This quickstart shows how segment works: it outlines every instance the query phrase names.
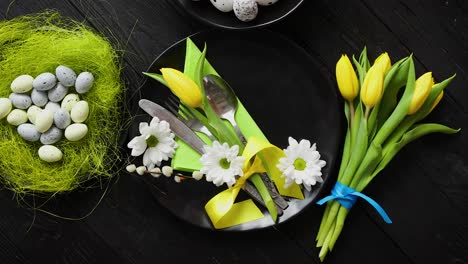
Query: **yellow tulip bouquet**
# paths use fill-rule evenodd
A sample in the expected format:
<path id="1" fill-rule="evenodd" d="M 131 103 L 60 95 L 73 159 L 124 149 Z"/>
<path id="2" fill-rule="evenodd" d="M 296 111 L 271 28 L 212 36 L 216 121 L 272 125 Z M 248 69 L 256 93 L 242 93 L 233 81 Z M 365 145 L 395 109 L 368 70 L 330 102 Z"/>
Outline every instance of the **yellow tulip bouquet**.
<path id="1" fill-rule="evenodd" d="M 444 94 L 443 90 L 451 81 L 455 75 L 435 85 L 431 72 L 426 73 L 416 79 L 412 56 L 404 58 L 392 65 L 387 52 L 380 55 L 371 66 L 367 56 L 367 52 L 365 48 L 357 61 L 353 55 L 353 60 L 357 75 L 348 56 L 342 55 L 336 66 L 336 77 L 339 90 L 345 100 L 344 109 L 348 125 L 337 182 L 333 188 L 330 195 L 316 202 L 321 205 L 327 203 L 316 239 L 317 247 L 321 247 L 319 258 L 323 261 L 328 252 L 332 250 L 341 232 L 348 214 L 358 197 L 362 198 L 371 204 L 387 223 L 391 223 L 390 218 L 376 202 L 367 196 L 361 193 L 366 187 L 386 166 L 405 145 L 418 138 L 428 134 L 437 132 L 451 134 L 459 131 L 440 124 L 430 123 L 417 123 L 422 120 L 437 106 Z"/>

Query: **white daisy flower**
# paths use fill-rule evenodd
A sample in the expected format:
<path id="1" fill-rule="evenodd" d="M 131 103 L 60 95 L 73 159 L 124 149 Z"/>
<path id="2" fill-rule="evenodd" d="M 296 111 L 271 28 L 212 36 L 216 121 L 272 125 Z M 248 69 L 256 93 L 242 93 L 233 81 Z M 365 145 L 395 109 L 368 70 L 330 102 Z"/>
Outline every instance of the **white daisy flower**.
<path id="1" fill-rule="evenodd" d="M 134 138 L 128 143 L 128 147 L 132 149 L 131 156 L 141 156 L 144 152 L 143 161 L 143 165 L 147 167 L 149 171 L 156 166 L 160 166 L 162 160 L 166 161 L 173 156 L 178 145 L 174 140 L 174 134 L 171 132 L 169 124 L 165 121 L 161 121 L 156 117 L 154 117 L 149 124 L 145 122 L 140 123 L 139 130 L 141 135 Z"/>
<path id="2" fill-rule="evenodd" d="M 220 144 L 218 141 L 214 141 L 211 147 L 206 145 L 204 147 L 205 152 L 200 159 L 203 167 L 200 171 L 201 174 L 205 174 L 207 182 L 213 182 L 216 186 L 220 186 L 225 183 L 230 187 L 236 183 L 236 176 L 243 176 L 243 171 L 242 169 L 244 161 L 244 157 L 238 156 L 239 148 L 237 145 L 230 148 L 227 143 Z"/>
<path id="3" fill-rule="evenodd" d="M 302 140 L 298 143 L 295 139 L 289 136 L 289 146 L 284 150 L 286 157 L 281 158 L 277 166 L 282 173 L 282 177 L 285 178 L 285 189 L 295 182 L 297 184 L 303 184 L 306 189 L 310 191 L 312 186 L 316 184 L 316 182 L 323 182 L 321 175 L 322 175 L 321 170 L 326 164 L 325 160 L 320 160 L 320 154 L 316 149 L 316 144 L 311 145 L 310 140 Z"/>

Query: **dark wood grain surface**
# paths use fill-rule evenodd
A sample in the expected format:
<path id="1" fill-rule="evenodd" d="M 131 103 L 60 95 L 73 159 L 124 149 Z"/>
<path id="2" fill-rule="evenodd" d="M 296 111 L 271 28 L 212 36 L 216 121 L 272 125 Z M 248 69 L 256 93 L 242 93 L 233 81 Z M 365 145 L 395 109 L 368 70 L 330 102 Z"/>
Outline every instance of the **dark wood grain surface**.
<path id="1" fill-rule="evenodd" d="M 430 135 L 408 146 L 366 190 L 367 194 L 379 202 L 391 216 L 394 224 L 386 225 L 369 205 L 357 203 L 334 250 L 327 259 L 328 263 L 468 263 L 468 141 L 465 134 L 468 129 L 468 2 L 462 0 L 398 1 L 394 0 L 382 1 L 308 0 L 288 18 L 269 28 L 295 41 L 320 62 L 328 78 L 333 79 L 335 64 L 341 53 L 356 54 L 366 45 L 372 57 L 387 50 L 394 59 L 414 53 L 418 74 L 430 70 L 439 81 L 457 72 L 457 78 L 450 86 L 443 101 L 429 119 L 463 129 L 458 135 Z M 8 190 L 0 190 L 0 263 L 319 263 L 314 240 L 324 208 L 312 206 L 299 217 L 275 228 L 249 233 L 220 233 L 199 229 L 177 219 L 154 200 L 145 182 L 134 176 L 120 173 L 107 185 L 107 192 L 99 205 L 89 216 L 79 220 L 65 220 L 30 209 L 34 200 L 20 201 Z M 85 22 L 104 34 L 123 51 L 123 74 L 128 89 L 135 90 L 143 80 L 141 73 L 149 66 L 153 59 L 173 43 L 191 34 L 209 28 L 193 19 L 172 0 L 111 0 L 107 1 L 89 0 L 35 0 L 1 0 L 0 5 L 0 16 L 5 19 L 53 8 L 66 15 Z M 104 189 L 80 190 L 53 198 L 42 208 L 66 217 L 79 218 L 88 214 L 103 195 Z"/>

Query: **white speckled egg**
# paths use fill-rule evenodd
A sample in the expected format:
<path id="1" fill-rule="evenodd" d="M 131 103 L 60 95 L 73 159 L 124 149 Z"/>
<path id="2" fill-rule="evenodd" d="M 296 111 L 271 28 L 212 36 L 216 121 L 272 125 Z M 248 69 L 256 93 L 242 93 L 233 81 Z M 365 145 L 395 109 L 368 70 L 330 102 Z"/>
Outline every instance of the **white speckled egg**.
<path id="1" fill-rule="evenodd" d="M 61 108 L 65 109 L 70 112 L 72 109 L 80 100 L 79 96 L 76 94 L 68 94 L 63 100 L 61 104 Z"/>
<path id="2" fill-rule="evenodd" d="M 27 123 L 26 123 L 18 126 L 17 129 L 18 134 L 25 140 L 31 142 L 35 142 L 39 140 L 41 136 L 41 134 L 36 128 L 34 125 Z"/>
<path id="3" fill-rule="evenodd" d="M 63 85 L 67 87 L 70 87 L 74 85 L 77 77 L 75 72 L 70 68 L 62 65 L 61 65 L 56 68 L 56 76 L 59 82 Z"/>
<path id="4" fill-rule="evenodd" d="M 14 106 L 19 109 L 27 109 L 32 103 L 31 97 L 29 95 L 25 94 L 11 93 L 9 97 L 9 98 Z"/>
<path id="5" fill-rule="evenodd" d="M 32 76 L 28 75 L 21 75 L 14 79 L 10 86 L 13 93 L 25 93 L 29 92 L 32 88 L 33 86 L 32 84 L 34 79 Z"/>
<path id="6" fill-rule="evenodd" d="M 254 0 L 234 0 L 233 2 L 233 6 L 234 12 L 237 18 L 242 21 L 247 22 L 254 20 L 258 13 L 258 6 L 256 1 Z"/>
<path id="7" fill-rule="evenodd" d="M 36 106 L 32 105 L 34 106 L 29 107 L 27 111 L 27 115 L 29 120 L 32 124 L 35 124 L 36 117 L 38 113 L 40 113 L 43 109 L 39 108 L 41 107 Z"/>
<path id="8" fill-rule="evenodd" d="M 67 127 L 65 131 L 65 137 L 70 141 L 78 141 L 85 137 L 88 131 L 88 127 L 84 124 L 78 124 L 73 124 Z"/>
<path id="9" fill-rule="evenodd" d="M 0 98 L 0 120 L 4 118 L 11 112 L 12 108 L 12 104 L 10 99 L 6 98 Z"/>
<path id="10" fill-rule="evenodd" d="M 60 83 L 57 83 L 57 84 L 55 87 L 48 91 L 48 99 L 53 102 L 59 102 L 67 95 L 68 91 L 68 87 L 67 87 Z"/>
<path id="11" fill-rule="evenodd" d="M 229 12 L 233 10 L 233 0 L 210 0 L 213 5 L 214 6 L 219 10 L 223 12 Z"/>
<path id="12" fill-rule="evenodd" d="M 63 109 L 60 109 L 56 111 L 54 115 L 54 122 L 55 126 L 61 129 L 66 129 L 71 123 L 71 119 L 70 114 L 67 110 Z"/>
<path id="13" fill-rule="evenodd" d="M 33 89 L 31 95 L 32 103 L 33 101 L 34 105 L 41 107 L 43 107 L 48 103 L 48 99 L 47 92 L 45 91 L 39 91 L 35 89 Z"/>
<path id="14" fill-rule="evenodd" d="M 71 111 L 71 115 L 70 115 L 72 120 L 77 123 L 81 123 L 85 121 L 88 117 L 89 113 L 89 106 L 87 102 L 85 101 L 79 101 L 79 102 L 75 104 Z"/>
<path id="15" fill-rule="evenodd" d="M 44 161 L 50 163 L 56 162 L 61 160 L 63 158 L 63 154 L 61 150 L 54 146 L 50 145 L 45 145 L 41 147 L 40 147 L 38 151 L 39 158 Z"/>
<path id="16" fill-rule="evenodd" d="M 12 125 L 17 126 L 25 123 L 29 120 L 28 119 L 26 111 L 18 109 L 15 109 L 11 111 L 7 117 L 7 122 Z"/>
<path id="17" fill-rule="evenodd" d="M 49 145 L 53 144 L 57 142 L 62 138 L 63 134 L 62 130 L 61 130 L 54 126 L 51 127 L 51 128 L 40 136 L 40 142 L 45 145 Z"/>
<path id="18" fill-rule="evenodd" d="M 275 4 L 275 3 L 279 1 L 277 0 L 256 0 L 257 3 L 262 6 L 267 6 Z"/>
<path id="19" fill-rule="evenodd" d="M 37 89 L 39 91 L 46 91 L 52 89 L 56 84 L 56 78 L 54 74 L 47 72 L 39 75 L 34 79 L 33 84 L 33 88 Z"/>
<path id="20" fill-rule="evenodd" d="M 54 102 L 48 102 L 45 107 L 44 109 L 48 110 L 55 114 L 55 112 L 57 112 L 60 108 L 61 110 L 61 106 L 58 103 Z"/>
<path id="21" fill-rule="evenodd" d="M 35 125 L 38 131 L 42 133 L 43 133 L 50 129 L 53 123 L 53 113 L 50 111 L 46 109 L 45 109 L 36 115 L 35 121 Z"/>
<path id="22" fill-rule="evenodd" d="M 89 91 L 92 87 L 94 81 L 94 77 L 92 73 L 88 72 L 81 72 L 76 79 L 75 84 L 75 89 L 79 94 L 83 94 Z"/>

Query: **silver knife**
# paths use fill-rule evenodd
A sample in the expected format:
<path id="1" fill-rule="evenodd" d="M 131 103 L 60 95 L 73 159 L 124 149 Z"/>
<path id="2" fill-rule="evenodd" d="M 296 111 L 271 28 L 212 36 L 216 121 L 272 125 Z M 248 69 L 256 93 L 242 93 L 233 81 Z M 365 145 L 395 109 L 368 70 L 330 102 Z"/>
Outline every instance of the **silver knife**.
<path id="1" fill-rule="evenodd" d="M 191 147 L 201 155 L 205 152 L 203 147 L 205 144 L 190 128 L 170 112 L 163 107 L 151 101 L 142 98 L 139 102 L 139 106 L 147 113 L 151 116 L 156 117 L 169 123 L 172 130 L 174 134 Z M 245 190 L 249 193 L 251 197 L 259 203 L 265 206 L 265 204 L 260 194 L 256 188 L 250 182 L 246 182 L 246 186 Z M 280 216 L 283 212 L 280 207 L 276 206 L 277 211 Z"/>

